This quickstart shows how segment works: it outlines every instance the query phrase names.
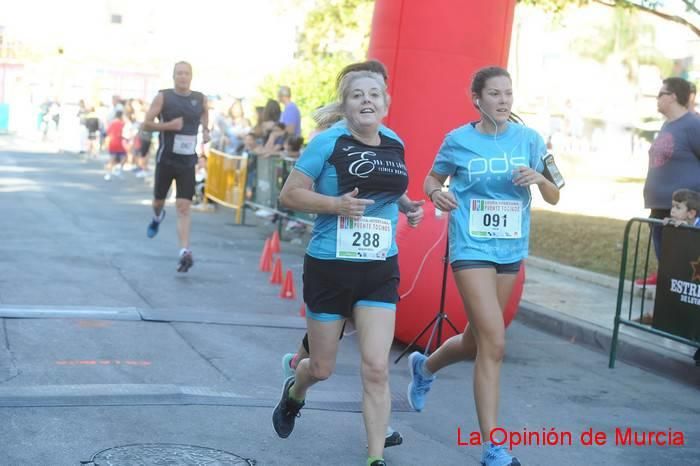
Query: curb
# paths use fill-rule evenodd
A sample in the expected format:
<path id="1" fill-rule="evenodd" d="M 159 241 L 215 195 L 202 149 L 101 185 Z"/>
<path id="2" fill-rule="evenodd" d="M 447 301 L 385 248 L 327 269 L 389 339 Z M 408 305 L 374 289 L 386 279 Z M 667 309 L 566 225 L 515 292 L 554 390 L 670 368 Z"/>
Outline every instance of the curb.
<path id="1" fill-rule="evenodd" d="M 624 328 L 624 333 L 621 329 L 618 341 L 616 361 L 624 362 L 655 373 L 667 376 L 679 382 L 700 388 L 700 368 L 696 367 L 690 355 L 686 357 L 682 354 L 661 347 L 647 339 L 642 339 L 642 332 L 638 332 L 631 328 Z M 612 337 L 612 330 L 578 319 L 574 318 L 527 301 L 521 301 L 516 318 L 518 322 L 604 354 L 609 357 Z"/>
<path id="2" fill-rule="evenodd" d="M 529 265 L 533 267 L 547 271 L 564 275 L 583 281 L 604 287 L 617 290 L 619 285 L 619 279 L 614 277 L 562 264 L 542 258 L 532 256 L 528 256 L 525 260 L 526 267 Z M 655 299 L 655 288 L 646 288 L 647 299 Z M 625 280 L 625 290 L 630 289 L 632 285 L 631 280 Z M 642 288 L 635 288 L 635 296 L 641 296 Z"/>

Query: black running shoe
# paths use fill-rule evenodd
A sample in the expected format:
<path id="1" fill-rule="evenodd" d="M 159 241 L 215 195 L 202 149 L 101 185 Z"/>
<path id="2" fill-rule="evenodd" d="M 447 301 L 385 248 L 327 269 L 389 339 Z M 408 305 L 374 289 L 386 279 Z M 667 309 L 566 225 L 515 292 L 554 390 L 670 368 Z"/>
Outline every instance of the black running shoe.
<path id="1" fill-rule="evenodd" d="M 372 462 L 370 466 L 387 466 L 387 464 L 383 459 L 381 460 L 376 460 Z"/>
<path id="2" fill-rule="evenodd" d="M 186 251 L 180 255 L 180 258 L 178 263 L 177 272 L 187 272 L 193 265 L 193 259 L 191 251 Z"/>
<path id="3" fill-rule="evenodd" d="M 403 441 L 403 439 L 401 435 L 398 431 L 394 431 L 389 435 L 385 436 L 385 441 L 384 448 L 386 448 L 401 445 Z"/>
<path id="4" fill-rule="evenodd" d="M 289 397 L 289 390 L 294 383 L 294 377 L 290 377 L 285 380 L 283 387 L 282 395 L 280 400 L 273 412 L 272 420 L 274 428 L 280 438 L 286 438 L 290 435 L 294 428 L 296 417 L 301 417 L 299 412 L 305 403 L 296 401 Z"/>

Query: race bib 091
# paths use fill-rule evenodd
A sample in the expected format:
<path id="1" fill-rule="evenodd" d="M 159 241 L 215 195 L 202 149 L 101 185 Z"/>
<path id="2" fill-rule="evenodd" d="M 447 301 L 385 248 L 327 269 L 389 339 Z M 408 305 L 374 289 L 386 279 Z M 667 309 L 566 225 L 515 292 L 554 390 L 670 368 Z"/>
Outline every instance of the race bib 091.
<path id="1" fill-rule="evenodd" d="M 521 201 L 505 200 L 481 199 L 472 199 L 470 202 L 470 210 L 469 233 L 471 237 L 487 238 L 516 239 L 522 237 L 522 224 L 521 219 L 522 205 Z"/>

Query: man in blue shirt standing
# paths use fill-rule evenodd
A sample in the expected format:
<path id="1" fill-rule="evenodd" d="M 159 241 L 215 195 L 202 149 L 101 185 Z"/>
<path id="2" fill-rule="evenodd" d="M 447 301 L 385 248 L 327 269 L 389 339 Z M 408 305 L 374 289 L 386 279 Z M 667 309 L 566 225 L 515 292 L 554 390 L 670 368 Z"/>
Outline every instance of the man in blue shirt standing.
<path id="1" fill-rule="evenodd" d="M 285 85 L 279 87 L 278 96 L 278 100 L 285 106 L 280 118 L 280 122 L 284 123 L 287 134 L 291 136 L 301 136 L 301 114 L 296 104 L 291 101 L 291 90 L 289 86 L 283 86 Z"/>

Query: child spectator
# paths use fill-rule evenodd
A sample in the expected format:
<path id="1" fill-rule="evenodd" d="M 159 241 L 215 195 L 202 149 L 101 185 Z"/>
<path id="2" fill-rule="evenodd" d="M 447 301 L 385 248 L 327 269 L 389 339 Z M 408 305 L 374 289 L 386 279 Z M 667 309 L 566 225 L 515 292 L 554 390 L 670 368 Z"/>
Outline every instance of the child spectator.
<path id="1" fill-rule="evenodd" d="M 274 124 L 274 125 L 268 136 L 263 148 L 261 155 L 262 158 L 266 158 L 275 155 L 280 155 L 283 149 L 285 141 L 288 135 L 287 134 L 284 123 L 278 122 Z"/>
<path id="2" fill-rule="evenodd" d="M 107 130 L 108 146 L 108 150 L 110 155 L 110 159 L 106 166 L 106 172 L 103 178 L 107 181 L 110 181 L 113 168 L 117 165 L 119 165 L 119 170 L 116 174 L 121 174 L 121 169 L 126 159 L 126 151 L 125 144 L 127 141 L 124 135 L 124 131 L 125 123 L 123 119 L 123 113 L 120 109 L 115 112 L 115 118 L 110 122 Z"/>
<path id="3" fill-rule="evenodd" d="M 258 142 L 254 133 L 249 133 L 244 138 L 244 144 L 239 150 L 240 153 L 247 156 L 248 160 L 246 186 L 246 200 L 252 201 L 254 197 L 257 178 L 257 156 L 262 153 L 263 148 Z"/>
<path id="4" fill-rule="evenodd" d="M 301 154 L 301 149 L 304 142 L 304 138 L 300 136 L 289 136 L 284 143 L 284 150 L 283 155 L 285 158 L 298 159 Z"/>
<path id="5" fill-rule="evenodd" d="M 672 196 L 672 207 L 670 213 L 671 216 L 663 220 L 664 224 L 670 224 L 675 226 L 686 225 L 700 227 L 700 193 L 687 189 L 679 189 L 674 192 Z"/>

